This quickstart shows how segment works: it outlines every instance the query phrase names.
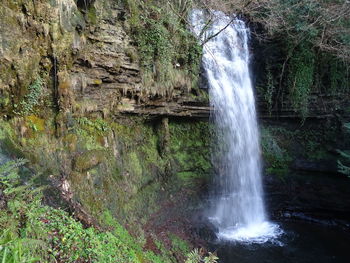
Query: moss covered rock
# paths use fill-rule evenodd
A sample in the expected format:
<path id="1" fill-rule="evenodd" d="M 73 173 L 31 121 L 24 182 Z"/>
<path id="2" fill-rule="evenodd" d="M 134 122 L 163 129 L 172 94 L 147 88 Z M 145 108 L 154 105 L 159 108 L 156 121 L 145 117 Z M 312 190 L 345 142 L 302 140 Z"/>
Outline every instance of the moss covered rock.
<path id="1" fill-rule="evenodd" d="M 74 165 L 73 169 L 74 171 L 83 172 L 87 171 L 95 167 L 105 160 L 105 151 L 101 150 L 90 150 L 78 156 L 74 161 Z"/>

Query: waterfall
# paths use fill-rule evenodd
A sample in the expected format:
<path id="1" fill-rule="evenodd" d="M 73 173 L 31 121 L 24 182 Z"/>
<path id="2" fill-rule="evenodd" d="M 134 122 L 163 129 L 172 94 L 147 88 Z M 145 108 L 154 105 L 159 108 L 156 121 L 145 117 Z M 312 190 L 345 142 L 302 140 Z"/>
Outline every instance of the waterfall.
<path id="1" fill-rule="evenodd" d="M 209 39 L 204 46 L 202 65 L 209 88 L 210 102 L 213 109 L 211 116 L 216 130 L 215 148 L 213 152 L 213 163 L 216 174 L 215 194 L 212 199 L 214 204 L 209 216 L 218 229 L 218 237 L 222 239 L 237 240 L 252 242 L 264 242 L 278 234 L 278 226 L 267 221 L 264 205 L 261 172 L 260 146 L 254 96 L 249 70 L 249 51 L 248 46 L 249 30 L 242 20 L 232 18 L 219 11 L 211 11 L 210 16 L 213 21 L 208 26 L 206 22 L 208 14 L 201 10 L 194 10 L 191 15 L 191 23 L 195 34 L 203 39 Z M 207 28 L 204 35 L 201 29 Z M 219 32 L 217 36 L 209 38 Z"/>

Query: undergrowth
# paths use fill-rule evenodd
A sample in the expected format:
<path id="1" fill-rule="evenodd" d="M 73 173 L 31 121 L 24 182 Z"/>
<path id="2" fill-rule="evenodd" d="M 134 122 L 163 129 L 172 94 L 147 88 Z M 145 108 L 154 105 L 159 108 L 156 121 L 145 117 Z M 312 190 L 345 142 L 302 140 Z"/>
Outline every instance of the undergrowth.
<path id="1" fill-rule="evenodd" d="M 173 246 L 172 251 L 162 251 L 157 254 L 150 250 L 145 250 L 139 242 L 121 225 L 111 215 L 107 210 L 99 219 L 107 230 L 102 232 L 93 227 L 86 228 L 69 213 L 61 209 L 48 206 L 43 203 L 42 187 L 35 187 L 36 176 L 23 180 L 21 173 L 21 168 L 27 161 L 20 159 L 15 161 L 10 161 L 0 166 L 0 262 L 4 263 L 55 262 L 82 262 L 86 263 L 95 262 L 106 263 L 111 262 L 134 263 L 165 263 L 177 262 L 173 256 L 174 250 L 183 254 L 188 253 L 187 263 L 216 263 L 217 257 L 211 253 L 207 255 L 199 250 L 190 251 L 186 243 L 177 237 L 173 237 Z"/>
<path id="2" fill-rule="evenodd" d="M 109 225 L 109 231 L 101 232 L 92 227 L 86 228 L 65 211 L 47 206 L 42 203 L 41 189 L 34 187 L 33 180 L 23 183 L 19 175 L 19 167 L 26 163 L 22 160 L 8 162 L 0 167 L 0 262 L 12 263 L 23 262 L 123 262 L 170 262 L 161 255 L 156 255 L 151 251 L 145 251 L 123 227 L 110 216 Z"/>

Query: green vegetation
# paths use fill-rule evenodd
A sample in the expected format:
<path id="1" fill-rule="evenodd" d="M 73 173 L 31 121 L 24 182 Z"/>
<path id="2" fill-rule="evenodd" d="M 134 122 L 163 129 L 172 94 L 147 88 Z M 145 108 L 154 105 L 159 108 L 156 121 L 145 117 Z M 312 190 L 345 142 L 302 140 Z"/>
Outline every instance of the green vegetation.
<path id="1" fill-rule="evenodd" d="M 308 102 L 312 87 L 313 83 L 315 57 L 315 53 L 310 46 L 300 45 L 297 50 L 292 57 L 289 62 L 289 72 L 288 77 L 290 93 L 290 98 L 293 106 L 300 114 L 303 119 L 307 118 L 308 110 Z"/>
<path id="2" fill-rule="evenodd" d="M 188 254 L 188 257 L 185 263 L 217 263 L 219 258 L 216 255 L 216 254 L 209 252 L 208 255 L 202 250 L 195 249 Z"/>
<path id="3" fill-rule="evenodd" d="M 292 159 L 289 152 L 288 152 L 287 137 L 290 137 L 291 133 L 283 129 L 273 128 L 263 128 L 261 131 L 261 144 L 263 156 L 264 159 L 267 164 L 267 173 L 272 174 L 279 176 L 285 175 L 289 170 L 289 166 Z"/>
<path id="4" fill-rule="evenodd" d="M 335 126 L 331 123 L 325 124 L 324 122 L 322 127 L 317 125 L 315 126 L 310 125 L 306 127 L 302 126 L 300 127 L 287 126 L 263 125 L 261 132 L 261 145 L 263 158 L 266 163 L 266 169 L 267 173 L 282 177 L 287 174 L 290 170 L 291 163 L 294 158 L 301 158 L 312 162 L 333 159 L 332 152 L 333 146 L 336 142 L 337 135 L 339 132 Z"/>
<path id="5" fill-rule="evenodd" d="M 35 176 L 24 182 L 20 175 L 20 168 L 25 164 L 25 160 L 9 161 L 0 167 L 0 262 L 12 263 L 45 262 L 97 262 L 161 263 L 174 262 L 173 253 L 184 255 L 188 254 L 187 262 L 193 262 L 216 263 L 217 257 L 213 254 L 205 255 L 202 250 L 195 250 L 190 253 L 189 244 L 177 236 L 170 233 L 171 251 L 165 249 L 161 242 L 154 240 L 159 250 L 158 254 L 144 249 L 142 243 L 129 234 L 127 230 L 118 223 L 108 211 L 104 212 L 99 218 L 107 230 L 102 231 L 91 227 L 86 228 L 70 214 L 61 209 L 48 206 L 42 203 L 42 189 L 35 186 Z"/>
<path id="6" fill-rule="evenodd" d="M 190 247 L 188 243 L 177 236 L 173 234 L 170 234 L 170 238 L 172 245 L 174 251 L 177 251 L 184 255 L 187 255 L 190 251 Z"/>
<path id="7" fill-rule="evenodd" d="M 28 88 L 27 94 L 26 94 L 20 102 L 19 105 L 15 104 L 14 107 L 15 108 L 14 113 L 24 116 L 34 112 L 35 107 L 39 105 L 40 103 L 40 98 L 42 97 L 43 89 L 43 84 L 41 78 L 37 78 Z"/>
<path id="8" fill-rule="evenodd" d="M 350 31 L 350 14 L 346 1 L 330 0 L 291 0 L 247 1 L 231 0 L 222 2 L 227 3 L 226 7 L 248 15 L 250 19 L 259 25 L 255 33 L 261 41 L 257 49 L 262 50 L 263 55 L 258 63 L 261 68 L 265 67 L 261 76 L 257 81 L 257 85 L 262 91 L 264 100 L 271 110 L 283 110 L 287 106 L 291 105 L 293 110 L 301 117 L 302 121 L 309 116 L 309 106 L 313 94 L 322 94 L 336 96 L 348 95 L 350 79 L 350 43 L 349 39 Z"/>
<path id="9" fill-rule="evenodd" d="M 135 223 L 133 227 L 137 228 L 139 223 L 145 223 L 148 216 L 157 211 L 166 196 L 177 191 L 192 192 L 209 179 L 211 167 L 209 149 L 210 148 L 208 127 L 206 122 L 188 123 L 169 123 L 169 138 L 161 139 L 167 132 L 160 132 L 154 123 L 144 123 L 143 119 L 129 118 L 124 124 L 105 120 L 69 116 L 61 121 L 68 127 L 60 137 L 55 137 L 52 122 L 31 115 L 24 118 L 19 118 L 8 122 L 0 121 L 0 138 L 3 150 L 8 152 L 12 155 L 23 157 L 29 160 L 32 168 L 42 174 L 42 180 L 46 182 L 48 174 L 59 178 L 63 174 L 67 176 L 75 201 L 79 202 L 91 216 L 97 217 L 107 210 L 121 222 L 130 224 Z M 142 237 L 142 230 L 135 230 L 138 234 Z"/>
<path id="10" fill-rule="evenodd" d="M 106 121 L 102 120 L 104 119 L 97 118 L 93 120 L 94 119 L 89 119 L 85 117 L 80 117 L 82 118 L 77 118 L 77 123 L 85 128 L 86 128 L 95 132 L 97 132 L 100 134 L 106 133 L 106 132 L 110 131 L 110 128 Z"/>
<path id="11" fill-rule="evenodd" d="M 211 173 L 210 146 L 210 127 L 207 122 L 198 122 L 196 123 L 171 123 L 169 126 L 171 136 L 170 139 L 170 150 L 173 161 L 172 168 L 183 185 L 190 186 L 197 185 L 204 182 L 209 179 Z"/>
<path id="12" fill-rule="evenodd" d="M 260 86 L 259 88 L 261 93 L 264 94 L 264 99 L 267 104 L 269 114 L 270 116 L 272 111 L 274 100 L 273 102 L 273 97 L 274 93 L 276 90 L 276 82 L 271 71 L 271 67 L 269 61 L 266 66 L 266 85 L 265 89 L 261 90 Z"/>
<path id="13" fill-rule="evenodd" d="M 168 258 L 164 258 L 160 255 L 156 255 L 151 251 L 144 251 L 139 243 L 106 211 L 103 215 L 103 220 L 108 226 L 108 231 L 99 231 L 91 227 L 86 228 L 65 211 L 47 206 L 42 203 L 41 189 L 34 186 L 33 179 L 22 184 L 19 174 L 19 169 L 25 162 L 21 160 L 8 162 L 0 167 L 0 261 L 12 263 L 27 262 L 123 262 L 170 262 Z"/>
<path id="14" fill-rule="evenodd" d="M 125 5 L 129 12 L 129 22 L 132 32 L 137 44 L 140 57 L 140 63 L 144 72 L 143 76 L 145 88 L 156 86 L 162 87 L 168 93 L 175 87 L 181 87 L 190 86 L 196 84 L 199 72 L 199 66 L 201 54 L 201 48 L 194 37 L 189 31 L 184 19 L 188 14 L 190 1 L 188 1 L 186 8 L 177 1 L 165 1 L 167 0 L 155 1 L 125 0 Z"/>

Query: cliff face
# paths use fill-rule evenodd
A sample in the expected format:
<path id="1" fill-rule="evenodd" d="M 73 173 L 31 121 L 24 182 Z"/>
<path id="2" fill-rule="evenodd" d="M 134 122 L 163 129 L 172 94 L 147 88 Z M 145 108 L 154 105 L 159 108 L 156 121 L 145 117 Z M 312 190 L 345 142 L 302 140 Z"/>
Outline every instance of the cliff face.
<path id="1" fill-rule="evenodd" d="M 265 32 L 260 24 L 251 23 L 252 35 L 251 48 L 252 60 L 251 64 L 253 75 L 253 80 L 256 87 L 257 109 L 260 117 L 267 119 L 283 119 L 288 120 L 305 118 L 318 119 L 334 118 L 336 116 L 341 116 L 349 118 L 349 112 L 350 106 L 349 102 L 350 94 L 349 81 L 350 79 L 348 63 L 344 62 L 330 54 L 314 47 L 308 46 L 307 40 L 301 42 L 292 49 L 289 48 L 295 44 L 287 36 L 283 37 L 280 35 L 271 37 L 266 41 L 258 36 L 264 36 Z"/>
<path id="2" fill-rule="evenodd" d="M 189 82 L 179 79 L 171 88 L 159 86 L 145 88 L 138 50 L 130 34 L 123 1 L 88 1 L 60 0 L 16 1 L 4 0 L 0 5 L 0 95 L 0 109 L 2 120 L 0 126 L 0 148 L 8 154 L 29 159 L 32 168 L 43 174 L 43 181 L 49 181 L 62 193 L 60 198 L 66 200 L 88 224 L 96 224 L 101 214 L 107 210 L 119 219 L 130 224 L 146 218 L 166 201 L 172 193 L 179 192 L 183 197 L 197 192 L 208 178 L 211 169 L 209 151 L 209 124 L 198 119 L 209 116 L 208 98 L 205 92 L 191 87 Z M 187 117 L 194 118 L 192 123 L 186 122 Z M 174 196 L 168 201 L 173 202 L 178 197 Z"/>
<path id="3" fill-rule="evenodd" d="M 46 83 L 44 92 L 47 99 L 53 101 L 63 113 L 70 112 L 74 114 L 92 114 L 96 116 L 111 116 L 123 113 L 131 113 L 151 115 L 190 116 L 208 117 L 208 110 L 206 98 L 197 98 L 191 91 L 191 87 L 183 83 L 179 83 L 170 90 L 162 87 L 145 88 L 142 84 L 142 75 L 139 65 L 139 57 L 135 45 L 127 32 L 128 28 L 125 9 L 119 1 L 96 1 L 80 8 L 76 4 L 73 0 L 39 1 L 27 3 L 27 1 L 4 1 L 1 5 L 1 71 L 0 91 L 2 95 L 1 104 L 1 112 L 8 115 L 28 92 L 28 88 L 38 76 Z"/>

